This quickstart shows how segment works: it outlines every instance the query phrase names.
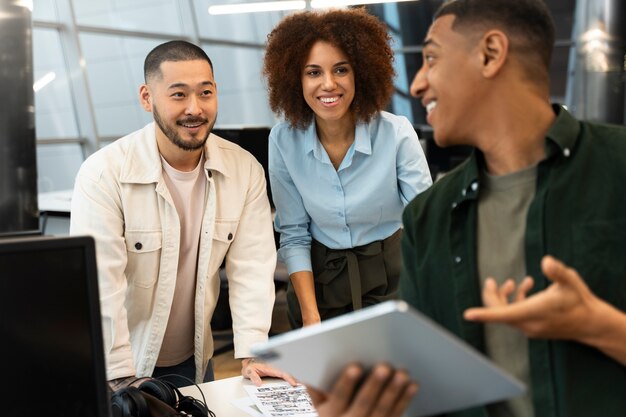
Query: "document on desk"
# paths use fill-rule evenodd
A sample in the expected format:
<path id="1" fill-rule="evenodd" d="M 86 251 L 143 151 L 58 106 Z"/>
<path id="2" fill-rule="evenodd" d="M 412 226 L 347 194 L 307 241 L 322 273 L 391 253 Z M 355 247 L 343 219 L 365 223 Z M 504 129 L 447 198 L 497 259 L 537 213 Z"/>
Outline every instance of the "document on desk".
<path id="1" fill-rule="evenodd" d="M 314 408 L 310 397 L 304 385 L 300 385 L 293 387 L 289 384 L 285 382 L 277 382 L 275 383 L 266 383 L 259 387 L 248 385 L 244 386 L 250 397 L 263 416 L 268 417 L 317 417 L 318 415 Z"/>
<path id="2" fill-rule="evenodd" d="M 231 404 L 243 411 L 247 414 L 253 417 L 265 417 L 256 405 L 253 398 L 246 396 L 248 397 L 243 397 L 231 400 Z"/>

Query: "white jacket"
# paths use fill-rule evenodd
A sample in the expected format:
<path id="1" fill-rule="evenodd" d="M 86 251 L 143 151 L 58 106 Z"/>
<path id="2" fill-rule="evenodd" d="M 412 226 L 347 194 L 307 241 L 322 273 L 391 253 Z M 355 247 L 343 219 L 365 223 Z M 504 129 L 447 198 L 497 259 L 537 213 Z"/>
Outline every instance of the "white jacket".
<path id="1" fill-rule="evenodd" d="M 72 202 L 70 235 L 92 235 L 96 242 L 99 283 L 108 380 L 131 375 L 150 376 L 155 366 L 167 324 L 175 286 L 180 240 L 179 218 L 163 178 L 161 161 L 156 142 L 154 122 L 121 139 L 91 155 L 83 164 L 77 176 Z M 211 133 L 205 145 L 205 172 L 207 179 L 206 202 L 199 245 L 195 308 L 195 353 L 196 375 L 199 383 L 214 351 L 210 322 L 219 294 L 219 269 L 224 259 L 229 283 L 229 300 L 233 321 L 235 357 L 250 357 L 250 345 L 267 339 L 275 296 L 273 282 L 276 258 L 271 215 L 263 169 L 253 156 L 238 146 Z"/>

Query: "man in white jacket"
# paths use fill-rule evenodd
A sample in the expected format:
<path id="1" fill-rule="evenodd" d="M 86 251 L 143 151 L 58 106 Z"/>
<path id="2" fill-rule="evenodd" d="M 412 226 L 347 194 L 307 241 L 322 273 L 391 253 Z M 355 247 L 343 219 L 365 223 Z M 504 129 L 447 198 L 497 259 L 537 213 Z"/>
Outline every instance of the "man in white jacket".
<path id="1" fill-rule="evenodd" d="M 251 359 L 250 345 L 267 340 L 274 300 L 273 274 L 276 260 L 271 215 L 263 169 L 253 156 L 239 147 L 211 133 L 217 116 L 217 88 L 210 59 L 201 48 L 184 41 L 171 41 L 158 46 L 149 53 L 144 64 L 145 81 L 139 92 L 142 107 L 153 114 L 154 122 L 100 150 L 86 160 L 78 173 L 72 202 L 70 234 L 95 237 L 108 379 L 114 389 L 124 387 L 137 378 L 174 373 L 202 382 L 212 379 L 210 359 L 214 351 L 210 323 L 219 292 L 219 267 L 225 262 L 233 322 L 235 357 L 242 358 L 242 374 L 259 384 L 262 376 L 283 377 L 295 383 L 291 377 Z"/>

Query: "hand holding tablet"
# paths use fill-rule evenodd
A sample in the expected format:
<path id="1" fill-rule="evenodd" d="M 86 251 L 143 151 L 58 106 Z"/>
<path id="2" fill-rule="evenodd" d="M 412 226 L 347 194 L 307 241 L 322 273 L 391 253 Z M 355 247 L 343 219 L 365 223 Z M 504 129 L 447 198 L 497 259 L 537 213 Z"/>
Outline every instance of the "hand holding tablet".
<path id="1" fill-rule="evenodd" d="M 361 368 L 355 365 L 350 365 L 344 369 L 335 383 L 333 389 L 325 394 L 308 386 L 308 391 L 320 417 L 400 417 L 418 390 L 417 384 L 413 382 L 405 371 L 391 369 L 386 365 L 376 365 L 376 367 L 366 375 Z"/>
<path id="2" fill-rule="evenodd" d="M 401 301 L 391 301 L 328 320 L 318 325 L 306 327 L 273 337 L 267 343 L 253 347 L 253 353 L 262 359 L 291 374 L 302 382 L 322 391 L 331 392 L 337 379 L 344 368 L 351 363 L 358 363 L 367 371 L 383 361 L 396 369 L 405 369 L 411 379 L 419 384 L 419 393 L 413 397 L 406 416 L 425 416 L 467 408 L 473 406 L 499 401 L 523 394 L 525 388 L 523 384 L 502 371 L 476 350 Z"/>

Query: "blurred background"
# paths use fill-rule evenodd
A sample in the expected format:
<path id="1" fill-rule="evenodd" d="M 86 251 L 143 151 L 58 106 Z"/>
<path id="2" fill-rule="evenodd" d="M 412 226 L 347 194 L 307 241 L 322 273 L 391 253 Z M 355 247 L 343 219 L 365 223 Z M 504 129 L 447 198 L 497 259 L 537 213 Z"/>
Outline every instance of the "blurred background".
<path id="1" fill-rule="evenodd" d="M 38 179 L 38 192 L 46 192 L 72 188 L 75 174 L 84 158 L 97 149 L 151 121 L 151 115 L 139 107 L 138 88 L 143 81 L 142 70 L 144 56 L 156 45 L 169 39 L 186 39 L 202 46 L 214 62 L 216 79 L 219 85 L 219 114 L 216 128 L 230 131 L 235 137 L 242 128 L 269 128 L 277 121 L 268 106 L 264 83 L 260 73 L 266 36 L 276 23 L 290 11 L 281 11 L 212 15 L 207 12 L 210 5 L 242 1 L 203 0 L 33 0 L 32 5 L 32 34 Z M 408 117 L 425 141 L 431 133 L 424 121 L 425 113 L 417 101 L 410 98 L 408 89 L 413 76 L 421 64 L 421 44 L 440 0 L 417 0 L 413 1 L 371 4 L 366 8 L 386 22 L 393 37 L 396 56 L 396 93 L 388 110 Z M 552 101 L 573 104 L 576 49 L 575 32 L 576 0 L 546 0 L 557 25 L 557 37 L 552 66 Z M 586 8 L 584 16 L 594 15 L 593 8 L 604 3 L 605 20 L 621 27 L 621 39 L 615 43 L 624 62 L 624 43 L 625 11 L 622 0 L 578 1 Z M 446 157 L 434 150 L 435 171 L 448 169 Z M 624 67 L 621 67 L 621 119 L 613 122 L 624 123 Z"/>
<path id="2" fill-rule="evenodd" d="M 267 168 L 267 134 L 277 120 L 269 108 L 261 69 L 266 37 L 277 22 L 293 10 L 250 12 L 259 3 L 240 0 L 0 0 L 0 90 L 3 94 L 3 105 L 0 114 L 0 236 L 36 233 L 63 235 L 69 231 L 69 207 L 75 174 L 86 157 L 120 137 L 141 128 L 153 118 L 139 106 L 138 92 L 143 80 L 143 62 L 147 53 L 158 44 L 173 39 L 184 39 L 200 45 L 212 59 L 219 90 L 219 112 L 215 132 L 249 149 Z M 622 0 L 545 0 L 556 22 L 556 39 L 551 68 L 551 101 L 566 105 L 578 118 L 618 124 L 626 124 L 626 2 Z M 441 0 L 411 0 L 385 2 L 379 1 L 364 6 L 386 23 L 392 36 L 396 70 L 395 93 L 388 111 L 408 117 L 418 133 L 434 178 L 441 175 L 466 158 L 470 149 L 460 148 L 439 149 L 432 140 L 432 131 L 425 122 L 425 110 L 408 94 L 411 81 L 422 62 L 421 53 L 423 39 Z M 223 364 L 218 354 L 215 359 L 217 377 L 239 373 L 239 363 L 232 359 L 227 287 L 223 287 L 213 325 L 218 340 L 217 353 L 225 353 Z M 276 270 L 277 298 L 272 333 L 286 331 L 283 287 L 288 277 L 280 264 Z M 327 0 L 274 1 L 277 7 L 314 8 Z M 325 4 L 348 7 L 363 4 L 347 0 L 334 0 Z M 216 6 L 234 6 L 244 10 L 218 10 Z"/>

